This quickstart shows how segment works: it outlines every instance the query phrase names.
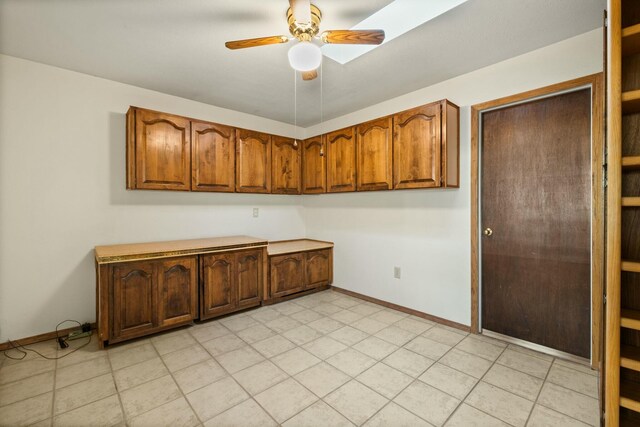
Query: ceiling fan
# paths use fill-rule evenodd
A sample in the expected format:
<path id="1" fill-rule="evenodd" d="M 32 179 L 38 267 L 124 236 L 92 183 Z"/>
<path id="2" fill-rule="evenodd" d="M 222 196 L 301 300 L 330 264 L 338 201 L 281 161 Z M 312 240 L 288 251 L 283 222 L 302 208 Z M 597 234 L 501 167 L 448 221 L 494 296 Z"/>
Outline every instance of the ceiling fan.
<path id="1" fill-rule="evenodd" d="M 291 66 L 296 70 L 301 72 L 304 80 L 314 80 L 317 76 L 317 69 L 320 65 L 322 60 L 322 53 L 317 45 L 311 41 L 319 38 L 323 43 L 338 44 L 360 44 L 379 45 L 384 41 L 385 32 L 379 29 L 369 30 L 333 30 L 325 31 L 318 35 L 322 14 L 319 8 L 309 2 L 311 0 L 289 0 L 290 6 L 287 11 L 287 19 L 292 37 L 284 36 L 273 36 L 231 41 L 225 43 L 226 47 L 233 50 L 288 42 L 294 39 L 298 41 L 289 51 L 288 55 Z"/>

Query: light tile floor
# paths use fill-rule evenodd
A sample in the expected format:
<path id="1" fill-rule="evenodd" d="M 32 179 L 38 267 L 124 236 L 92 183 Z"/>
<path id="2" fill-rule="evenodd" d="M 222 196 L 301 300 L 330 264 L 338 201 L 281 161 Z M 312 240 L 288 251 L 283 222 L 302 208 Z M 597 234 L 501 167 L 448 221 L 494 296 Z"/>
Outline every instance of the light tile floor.
<path id="1" fill-rule="evenodd" d="M 0 425 L 72 426 L 113 425 L 146 426 L 355 426 L 579 426 L 598 425 L 597 375 L 588 368 L 485 337 L 472 335 L 329 290 L 279 304 L 265 307 L 98 351 L 96 343 L 57 361 L 44 360 L 32 355 L 20 362 L 0 357 Z M 63 355 L 52 341 L 31 346 L 50 356 Z"/>

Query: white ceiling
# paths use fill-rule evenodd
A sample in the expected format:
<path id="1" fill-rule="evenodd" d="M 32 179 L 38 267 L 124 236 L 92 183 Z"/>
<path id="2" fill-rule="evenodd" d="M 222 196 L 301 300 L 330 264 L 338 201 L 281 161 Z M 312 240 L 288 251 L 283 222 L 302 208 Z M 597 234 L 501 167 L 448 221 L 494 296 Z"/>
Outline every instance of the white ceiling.
<path id="1" fill-rule="evenodd" d="M 225 40 L 288 34 L 285 15 L 288 0 L 0 0 L 0 53 L 15 56 L 289 123 L 294 123 L 294 74 L 287 61 L 288 44 L 233 51 L 224 48 Z M 320 122 L 320 95 L 322 86 L 324 119 L 330 119 L 591 30 L 601 26 L 606 0 L 470 0 L 460 6 L 347 64 L 341 65 L 325 57 L 323 67 L 323 79 L 297 83 L 297 124 L 306 127 Z M 347 29 L 388 4 L 391 0 L 314 0 L 323 13 L 322 29 Z"/>

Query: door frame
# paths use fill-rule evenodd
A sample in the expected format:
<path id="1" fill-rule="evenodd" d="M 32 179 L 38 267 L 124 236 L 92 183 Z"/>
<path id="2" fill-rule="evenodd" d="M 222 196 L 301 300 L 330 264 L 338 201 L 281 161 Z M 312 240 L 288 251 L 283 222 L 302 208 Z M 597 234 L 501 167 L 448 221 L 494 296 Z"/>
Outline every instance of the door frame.
<path id="1" fill-rule="evenodd" d="M 592 242 L 591 247 L 591 366 L 594 370 L 599 366 L 602 334 L 604 243 L 604 200 L 603 169 L 605 162 L 604 123 L 604 99 L 603 72 L 591 75 L 474 105 L 471 108 L 471 333 L 480 333 L 480 238 L 479 210 L 480 178 L 480 122 L 481 114 L 487 111 L 528 102 L 586 88 L 591 89 L 591 179 L 592 196 L 591 229 Z"/>

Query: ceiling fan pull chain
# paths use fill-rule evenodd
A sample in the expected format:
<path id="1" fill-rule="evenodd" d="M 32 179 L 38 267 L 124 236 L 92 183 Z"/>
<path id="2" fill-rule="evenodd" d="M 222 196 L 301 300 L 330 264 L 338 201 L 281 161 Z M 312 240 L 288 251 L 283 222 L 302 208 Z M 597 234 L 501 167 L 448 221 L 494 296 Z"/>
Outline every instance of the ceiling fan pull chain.
<path id="1" fill-rule="evenodd" d="M 320 113 L 321 117 L 320 126 L 320 133 L 322 136 L 323 132 L 322 130 L 323 124 L 323 65 L 321 62 L 320 67 L 320 88 L 321 86 L 320 95 Z M 321 140 L 320 146 L 321 146 L 320 152 L 320 156 L 323 157 L 324 155 L 324 142 L 321 136 Z"/>
<path id="2" fill-rule="evenodd" d="M 297 123 L 297 73 L 295 69 L 293 73 L 294 77 L 294 124 L 295 130 L 294 128 L 294 133 L 296 136 L 294 139 L 294 147 L 297 147 L 297 136 L 298 132 Z"/>

